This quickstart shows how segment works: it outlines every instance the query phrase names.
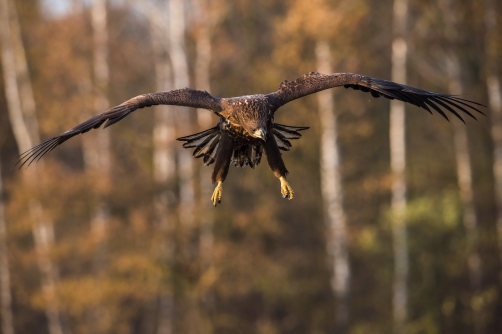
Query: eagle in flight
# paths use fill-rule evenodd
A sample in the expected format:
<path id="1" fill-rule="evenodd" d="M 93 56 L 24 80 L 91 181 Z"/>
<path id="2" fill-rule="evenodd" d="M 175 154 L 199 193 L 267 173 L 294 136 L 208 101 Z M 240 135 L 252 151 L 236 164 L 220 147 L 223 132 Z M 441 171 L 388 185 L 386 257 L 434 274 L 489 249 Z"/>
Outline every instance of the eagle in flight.
<path id="1" fill-rule="evenodd" d="M 56 147 L 72 137 L 100 127 L 104 124 L 105 128 L 119 121 L 137 109 L 158 105 L 173 105 L 207 109 L 221 118 L 216 126 L 199 133 L 179 138 L 185 148 L 194 148 L 193 157 L 202 158 L 205 165 L 214 164 L 212 179 L 216 186 L 211 199 L 215 207 L 222 200 L 222 184 L 227 176 L 230 164 L 241 167 L 247 165 L 253 168 L 258 165 L 264 152 L 270 167 L 276 177 L 280 180 L 282 197 L 293 199 L 293 191 L 286 179 L 288 172 L 281 156 L 280 150 L 288 151 L 292 146 L 289 140 L 301 138 L 300 132 L 309 128 L 283 125 L 274 122 L 275 112 L 282 106 L 291 101 L 323 90 L 342 86 L 369 93 L 376 98 L 381 96 L 409 103 L 426 110 L 432 114 L 432 109 L 448 120 L 443 108 L 463 121 L 460 111 L 475 119 L 473 112 L 483 113 L 475 107 L 484 105 L 452 95 L 439 94 L 392 82 L 352 73 L 335 73 L 326 75 L 315 72 L 311 72 L 293 81 L 283 81 L 276 92 L 228 98 L 217 98 L 205 91 L 195 90 L 189 88 L 139 95 L 94 117 L 59 135 L 48 139 L 20 155 L 18 163 L 20 167 L 38 160 Z"/>

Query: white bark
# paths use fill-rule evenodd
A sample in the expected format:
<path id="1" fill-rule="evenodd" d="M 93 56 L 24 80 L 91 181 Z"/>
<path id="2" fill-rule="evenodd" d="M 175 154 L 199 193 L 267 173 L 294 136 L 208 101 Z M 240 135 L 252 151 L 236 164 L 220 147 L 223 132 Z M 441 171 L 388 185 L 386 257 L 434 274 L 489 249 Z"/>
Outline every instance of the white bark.
<path id="1" fill-rule="evenodd" d="M 407 189 L 405 177 L 406 159 L 405 120 L 405 106 L 403 102 L 392 100 L 390 110 L 390 146 L 392 181 L 392 196 L 391 203 L 394 262 L 393 307 L 394 333 L 406 333 L 408 298 L 408 288 L 407 284 L 409 267 L 407 235 L 405 221 L 405 217 L 407 202 L 406 195 Z M 406 84 L 406 72 L 407 44 L 404 36 L 406 32 L 408 4 L 408 0 L 394 0 L 393 14 L 394 38 L 392 45 L 392 81 Z"/>
<path id="2" fill-rule="evenodd" d="M 169 29 L 170 55 L 173 73 L 174 88 L 183 88 L 189 86 L 189 77 L 188 58 L 185 49 L 185 12 L 184 8 L 185 2 L 182 0 L 169 0 L 168 4 L 169 8 Z M 183 235 L 187 236 L 194 229 L 195 207 L 194 190 L 195 186 L 194 181 L 194 161 L 191 151 L 183 148 L 179 145 L 177 153 L 178 161 L 179 199 L 179 204 L 178 208 L 180 227 Z M 175 306 L 176 306 L 175 315 L 182 315 L 183 332 L 188 334 L 198 332 L 197 328 L 200 322 L 197 304 L 198 302 L 193 293 L 190 291 L 181 295 Z M 191 124 L 190 115 L 191 111 L 184 108 L 175 107 L 175 115 L 177 129 L 179 135 L 187 135 L 193 133 L 193 128 Z M 180 245 L 180 250 L 186 257 L 193 258 L 196 246 L 190 243 L 189 238 L 182 238 Z"/>
<path id="3" fill-rule="evenodd" d="M 106 201 L 106 197 L 108 193 L 111 172 L 110 169 L 110 131 L 105 131 L 99 130 L 92 139 L 88 138 L 84 149 L 86 168 L 91 171 L 99 173 L 99 177 L 104 184 L 104 193 L 100 194 L 98 201 L 91 218 L 91 229 L 96 247 L 96 251 L 94 261 L 94 270 L 97 276 L 102 278 L 106 267 L 107 249 L 107 230 L 109 223 L 109 210 Z M 93 0 L 91 3 L 91 22 L 93 34 L 93 55 L 94 93 L 94 114 L 98 114 L 106 111 L 109 107 L 109 102 L 107 96 L 109 81 L 108 50 L 107 11 L 106 4 L 107 0 Z M 94 332 L 100 333 L 106 331 L 106 326 L 103 322 L 105 309 L 102 307 L 97 307 L 91 311 L 91 319 L 90 325 Z"/>
<path id="4" fill-rule="evenodd" d="M 15 138 L 19 147 L 21 153 L 31 148 L 33 144 L 28 127 L 24 119 L 23 114 L 17 76 L 16 69 L 16 61 L 11 29 L 11 23 L 13 19 L 12 11 L 8 0 L 0 0 L 0 16 L 1 14 L 0 22 L 1 26 L 0 31 L 2 59 L 3 77 L 8 107 L 9 117 Z"/>
<path id="5" fill-rule="evenodd" d="M 334 316 L 337 333 L 344 333 L 348 332 L 349 311 L 348 306 L 350 271 L 347 247 L 346 217 L 343 207 L 343 190 L 342 186 L 340 154 L 338 145 L 337 122 L 333 97 L 331 91 L 324 91 L 317 94 L 319 107 L 319 115 L 321 122 L 321 187 L 326 216 L 326 220 L 329 232 L 327 243 L 327 252 L 329 256 L 332 273 L 331 286 L 337 302 Z M 316 45 L 317 69 L 320 73 L 332 73 L 330 49 L 327 43 L 319 40 Z"/>
<path id="6" fill-rule="evenodd" d="M 183 88 L 189 86 L 189 76 L 187 58 L 185 50 L 185 21 L 184 4 L 183 0 L 171 0 L 168 2 L 169 10 L 169 29 L 170 55 L 173 72 L 174 88 Z M 191 151 L 178 147 L 178 174 L 180 185 L 179 216 L 181 224 L 187 226 L 191 226 L 194 219 L 194 191 L 193 168 L 193 160 Z M 174 107 L 177 124 L 178 134 L 189 135 L 191 130 L 189 112 L 186 108 Z"/>
<path id="7" fill-rule="evenodd" d="M 94 41 L 93 54 L 93 63 L 95 98 L 94 103 L 95 109 L 95 113 L 101 113 L 107 110 L 109 106 L 107 93 L 109 82 L 108 52 L 107 15 L 106 4 L 106 0 L 93 0 L 91 10 L 91 20 L 92 24 Z M 88 156 L 94 155 L 87 162 L 89 168 L 99 170 L 104 177 L 106 183 L 110 175 L 110 146 L 109 131 L 98 131 L 94 137 L 96 140 L 92 149 L 93 153 L 87 152 Z M 92 221 L 92 228 L 98 243 L 102 243 L 106 237 L 106 228 L 108 224 L 108 210 L 105 202 L 99 203 Z M 103 262 L 97 265 L 102 270 Z M 102 262 L 103 258 L 97 261 Z"/>
<path id="8" fill-rule="evenodd" d="M 0 33 L 2 52 L 2 68 L 10 121 L 17 144 L 20 153 L 30 149 L 39 137 L 36 125 L 34 101 L 30 86 L 25 54 L 20 33 L 19 24 L 14 6 L 7 0 L 0 0 Z M 49 334 L 62 334 L 63 330 L 60 318 L 60 313 L 55 291 L 58 278 L 58 270 L 49 257 L 48 252 L 54 241 L 54 231 L 52 221 L 44 216 L 40 203 L 37 199 L 33 199 L 29 205 L 30 213 L 33 221 L 32 230 L 34 238 L 38 265 L 42 275 L 41 280 L 42 290 L 46 304 L 45 312 L 48 319 Z M 36 170 L 32 169 L 24 172 L 25 182 L 35 186 L 37 179 Z"/>
<path id="9" fill-rule="evenodd" d="M 493 0 L 485 0 L 485 18 L 486 36 L 485 40 L 486 50 L 486 71 L 487 76 L 486 81 L 489 100 L 489 106 L 491 114 L 491 134 L 494 146 L 493 159 L 493 169 L 495 184 L 495 190 L 497 210 L 497 224 L 500 259 L 502 263 L 502 89 L 499 76 L 497 75 L 498 71 L 499 56 L 497 51 L 498 47 L 497 42 L 498 24 Z"/>
<path id="10" fill-rule="evenodd" d="M 2 325 L 2 334 L 14 334 L 13 316 L 12 307 L 12 301 L 10 277 L 10 272 L 8 256 L 6 219 L 5 218 L 3 194 L 3 186 L 1 174 L 1 162 L 0 165 L 0 317 Z"/>
<path id="11" fill-rule="evenodd" d="M 108 50 L 107 15 L 106 4 L 106 0 L 93 0 L 91 10 L 91 20 L 93 32 L 93 39 L 94 43 L 93 50 L 93 65 L 94 81 L 95 97 L 94 104 L 96 113 L 101 113 L 107 110 L 109 106 L 107 95 L 109 80 Z M 88 163 L 93 167 L 100 170 L 104 174 L 108 176 L 110 169 L 110 162 L 109 131 L 98 131 L 96 134 L 95 158 Z"/>
<path id="12" fill-rule="evenodd" d="M 196 0 L 193 7 L 196 8 L 198 28 L 196 38 L 196 51 L 197 53 L 195 65 L 195 85 L 196 89 L 210 91 L 210 71 L 211 51 L 210 34 L 211 28 L 209 12 L 208 0 Z M 213 216 L 210 214 L 201 216 L 202 220 L 200 223 L 200 246 L 199 250 L 201 257 L 203 271 L 211 268 L 213 243 L 214 238 L 213 233 Z M 200 174 L 201 204 L 201 212 L 208 212 L 211 205 L 209 199 L 212 193 L 211 173 L 211 169 L 201 165 Z M 197 109 L 197 120 L 200 132 L 215 125 L 212 122 L 211 112 L 204 109 Z"/>
<path id="13" fill-rule="evenodd" d="M 48 254 L 52 245 L 54 244 L 54 230 L 52 222 L 45 217 L 40 202 L 35 199 L 30 204 L 30 210 L 31 216 L 35 218 L 35 224 L 33 228 L 33 232 L 36 248 L 38 266 L 43 274 L 41 279 L 42 285 L 42 291 L 45 297 L 46 309 L 45 311 L 49 321 L 49 334 L 62 334 L 64 333 L 61 321 L 60 308 L 56 294 L 56 284 L 59 280 L 59 275 L 58 268 L 52 262 Z"/>
<path id="14" fill-rule="evenodd" d="M 153 174 L 157 189 L 157 193 L 154 200 L 156 222 L 161 232 L 165 234 L 168 239 L 163 242 L 161 249 L 163 262 L 167 264 L 172 262 L 174 253 L 173 241 L 167 237 L 168 233 L 173 230 L 176 218 L 174 214 L 176 201 L 173 187 L 176 174 L 175 140 L 176 136 L 173 110 L 173 106 L 156 106 L 154 113 L 155 122 L 153 132 L 153 138 L 154 150 L 153 154 L 154 166 Z M 154 58 L 157 91 L 164 91 L 173 89 L 171 67 L 168 54 L 169 46 L 169 32 L 167 24 L 159 25 L 150 19 L 150 28 Z M 166 288 L 172 291 L 163 291 L 159 296 L 159 321 L 157 327 L 157 334 L 173 334 L 174 318 L 174 301 L 172 289 L 172 284 Z M 149 7 L 143 7 L 142 12 L 149 13 Z M 160 11 L 164 12 L 167 6 L 163 6 Z M 156 16 L 152 12 L 147 17 Z"/>
<path id="15" fill-rule="evenodd" d="M 29 74 L 28 65 L 21 36 L 21 29 L 19 24 L 19 20 L 17 16 L 17 11 L 14 10 L 10 12 L 11 18 L 10 22 L 11 36 L 13 36 L 12 41 L 15 56 L 17 79 L 20 96 L 22 96 L 21 103 L 21 108 L 24 115 L 24 119 L 32 141 L 33 143 L 41 141 L 38 133 L 38 123 L 36 115 L 36 106 L 30 79 Z M 9 1 L 9 6 L 14 9 L 14 3 L 10 0 Z"/>

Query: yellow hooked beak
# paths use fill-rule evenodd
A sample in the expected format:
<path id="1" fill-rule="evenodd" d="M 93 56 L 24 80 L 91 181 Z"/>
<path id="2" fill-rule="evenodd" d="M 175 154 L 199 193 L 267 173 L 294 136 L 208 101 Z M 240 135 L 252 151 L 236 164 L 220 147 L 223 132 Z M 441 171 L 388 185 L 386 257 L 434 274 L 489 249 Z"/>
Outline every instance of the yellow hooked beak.
<path id="1" fill-rule="evenodd" d="M 253 134 L 253 137 L 259 138 L 263 140 L 264 141 L 266 141 L 266 129 L 264 128 L 259 128 L 261 129 L 257 129 Z"/>

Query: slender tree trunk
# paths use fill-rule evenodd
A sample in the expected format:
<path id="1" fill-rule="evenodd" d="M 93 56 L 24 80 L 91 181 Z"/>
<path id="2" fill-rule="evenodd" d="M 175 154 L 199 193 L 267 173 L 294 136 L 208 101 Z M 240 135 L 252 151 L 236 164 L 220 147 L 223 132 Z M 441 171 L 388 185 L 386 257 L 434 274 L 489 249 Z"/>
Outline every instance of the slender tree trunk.
<path id="1" fill-rule="evenodd" d="M 179 188 L 179 219 L 180 225 L 179 254 L 188 261 L 195 261 L 196 247 L 190 240 L 194 225 L 195 210 L 194 189 L 194 170 L 192 153 L 178 145 L 177 153 Z M 189 86 L 189 72 L 187 56 L 185 49 L 185 13 L 183 0 L 169 0 L 169 29 L 170 55 L 173 72 L 174 88 L 181 88 Z M 180 319 L 180 331 L 187 333 L 196 333 L 200 318 L 197 302 L 192 289 L 184 290 L 176 288 L 179 298 L 176 302 L 175 316 Z M 174 107 L 177 130 L 179 135 L 187 135 L 192 133 L 193 129 L 191 125 L 190 111 L 185 108 Z"/>
<path id="2" fill-rule="evenodd" d="M 332 270 L 331 286 L 337 302 L 334 316 L 336 333 L 347 333 L 349 316 L 348 303 L 350 275 L 350 271 L 347 247 L 346 216 L 343 207 L 343 193 L 341 177 L 341 171 L 340 154 L 338 146 L 337 121 L 332 91 L 324 91 L 317 94 L 322 131 L 321 136 L 321 187 L 326 215 L 326 220 L 329 232 L 327 244 L 327 251 L 331 262 Z M 317 68 L 320 73 L 332 73 L 330 50 L 328 44 L 324 41 L 318 41 L 316 46 Z"/>
<path id="3" fill-rule="evenodd" d="M 176 160 L 174 143 L 176 138 L 173 108 L 172 106 L 156 106 L 154 112 L 155 124 L 154 122 L 153 136 L 154 150 L 153 154 L 154 166 L 154 179 L 157 190 L 154 200 L 156 222 L 165 238 L 162 242 L 161 250 L 163 262 L 171 269 L 174 255 L 173 238 L 174 223 L 177 218 L 174 214 L 176 207 L 176 197 L 174 191 L 174 185 L 176 173 Z M 159 26 L 150 20 L 150 28 L 152 39 L 152 46 L 154 53 L 154 63 L 156 75 L 156 85 L 158 91 L 165 91 L 173 89 L 171 68 L 168 52 L 169 48 L 167 23 Z M 174 303 L 172 282 L 167 282 L 159 296 L 159 320 L 156 334 L 173 334 L 174 314 Z"/>
<path id="4" fill-rule="evenodd" d="M 10 121 L 20 154 L 33 147 L 33 143 L 39 141 L 38 129 L 36 127 L 35 106 L 27 69 L 26 59 L 19 28 L 19 24 L 14 6 L 7 0 L 0 0 L 0 33 L 2 52 L 2 66 Z M 42 275 L 41 279 L 42 291 L 46 304 L 45 312 L 48 319 L 49 334 L 63 334 L 63 328 L 61 323 L 59 307 L 55 291 L 58 278 L 58 271 L 47 253 L 54 242 L 54 233 L 52 221 L 44 216 L 40 202 L 36 199 L 32 199 L 29 208 L 30 214 L 33 221 L 32 230 L 34 238 L 38 265 Z M 35 186 L 38 176 L 35 168 L 24 172 L 23 176 L 26 183 Z"/>
<path id="5" fill-rule="evenodd" d="M 94 41 L 93 56 L 93 63 L 95 98 L 94 101 L 96 114 L 106 111 L 109 106 L 107 95 L 109 82 L 108 49 L 107 19 L 106 0 L 93 0 L 91 11 L 91 20 L 92 24 Z M 98 131 L 95 137 L 94 158 L 88 161 L 88 167 L 99 170 L 100 174 L 104 175 L 105 191 L 109 189 L 107 186 L 109 182 L 110 172 L 110 146 L 109 131 Z M 92 228 L 99 245 L 99 248 L 96 261 L 96 268 L 99 273 L 104 269 L 104 265 L 106 229 L 108 224 L 108 211 L 107 204 L 101 199 L 92 222 Z"/>
<path id="6" fill-rule="evenodd" d="M 199 223 L 199 253 L 201 276 L 203 276 L 214 271 L 213 260 L 213 250 L 214 236 L 213 232 L 214 224 L 214 216 L 212 213 L 210 200 L 213 188 L 211 180 L 211 169 L 201 164 L 199 169 L 200 187 L 199 207 L 201 213 Z M 211 30 L 211 13 L 209 0 L 195 0 L 193 6 L 196 10 L 197 15 L 196 20 L 197 27 L 196 38 L 195 85 L 196 89 L 202 90 L 211 91 L 210 80 L 211 44 L 210 38 Z M 199 131 L 202 131 L 214 126 L 211 113 L 204 109 L 197 109 L 197 119 Z M 202 293 L 199 297 L 204 312 L 203 316 L 207 317 L 214 308 L 213 302 L 214 296 L 213 291 L 209 290 L 208 292 Z"/>
<path id="7" fill-rule="evenodd" d="M 106 199 L 109 192 L 110 174 L 110 131 L 98 131 L 95 136 L 84 139 L 84 161 L 87 169 L 101 184 L 98 201 L 91 218 L 91 233 L 94 239 L 96 250 L 94 261 L 94 271 L 100 282 L 105 275 L 107 252 L 107 230 L 109 223 L 109 211 Z M 93 36 L 93 59 L 92 63 L 94 82 L 93 88 L 94 92 L 94 114 L 102 113 L 109 108 L 109 102 L 107 96 L 109 81 L 107 17 L 106 0 L 92 0 L 91 5 L 91 21 Z M 98 306 L 92 310 L 90 324 L 93 332 L 101 333 L 107 331 L 107 326 L 104 322 L 106 318 L 103 313 L 105 312 L 104 307 Z M 96 294 L 100 293 L 101 288 L 98 284 Z"/>
<path id="8" fill-rule="evenodd" d="M 177 197 L 175 193 L 176 169 L 176 151 L 175 147 L 176 129 L 174 108 L 170 106 L 156 106 L 154 112 L 153 145 L 153 174 L 156 187 L 156 193 L 154 197 L 154 208 L 156 224 L 163 236 L 160 247 L 161 259 L 169 270 L 173 270 L 174 252 L 174 229 L 178 218 L 175 214 L 177 205 Z M 131 5 L 145 16 L 149 22 L 156 77 L 156 91 L 165 91 L 173 89 L 171 64 L 169 58 L 170 51 L 169 18 L 164 17 L 169 4 L 168 0 L 163 1 L 157 6 L 149 2 L 144 1 L 128 0 Z M 175 303 L 173 291 L 173 281 L 161 282 L 161 290 L 158 297 L 158 320 L 156 334 L 170 334 L 175 332 Z"/>
<path id="9" fill-rule="evenodd" d="M 10 273 L 8 255 L 6 222 L 4 210 L 3 187 L 1 173 L 1 161 L 0 164 L 0 305 L 1 309 L 0 311 L 2 327 L 2 334 L 14 334 L 13 316 L 12 307 L 12 300 L 10 278 Z"/>
<path id="10" fill-rule="evenodd" d="M 489 98 L 489 105 L 491 112 L 491 122 L 492 120 L 491 134 L 494 146 L 493 168 L 495 183 L 495 188 L 497 208 L 497 228 L 498 232 L 499 256 L 502 264 L 502 90 L 499 77 L 493 72 L 489 72 L 493 74 L 487 75 L 487 87 Z"/>
<path id="11" fill-rule="evenodd" d="M 467 263 L 472 293 L 472 301 L 481 293 L 482 273 L 481 258 L 477 249 L 479 236 L 477 219 L 475 209 L 473 190 L 471 161 L 468 146 L 468 140 L 466 126 L 456 121 L 453 125 L 454 129 L 454 143 L 456 159 L 459 193 L 463 208 L 463 223 L 466 229 L 467 245 Z M 460 62 L 456 49 L 452 48 L 446 50 L 446 66 L 448 78 L 448 89 L 450 94 L 455 95 L 463 95 L 463 89 Z M 444 17 L 446 22 L 445 35 L 450 44 L 455 45 L 458 41 L 458 24 L 456 14 L 454 10 L 459 3 L 454 3 L 450 0 L 441 0 L 440 4 L 446 12 Z M 472 310 L 472 316 L 475 333 L 482 333 L 481 309 L 475 306 L 477 303 L 471 302 Z"/>
<path id="12" fill-rule="evenodd" d="M 405 120 L 405 106 L 403 102 L 392 100 L 390 111 L 390 140 L 392 183 L 392 198 L 391 203 L 394 258 L 393 309 L 394 327 L 394 332 L 398 334 L 405 333 L 406 329 L 408 300 L 408 288 L 407 284 L 409 267 L 407 235 L 405 221 L 405 217 L 407 202 L 406 195 L 407 189 L 405 177 L 406 159 Z M 394 11 L 393 22 L 394 38 L 392 46 L 392 81 L 406 84 L 407 43 L 405 39 L 406 33 L 408 5 L 408 0 L 394 0 L 393 13 Z"/>
<path id="13" fill-rule="evenodd" d="M 468 252 L 467 263 L 468 268 L 473 300 L 479 295 L 481 291 L 482 277 L 481 258 L 477 249 L 478 239 L 479 239 L 478 224 L 475 210 L 473 190 L 471 161 L 468 146 L 467 130 L 464 124 L 459 122 L 454 122 L 454 142 L 457 170 L 459 191 L 463 209 L 463 223 L 466 229 L 467 243 Z M 452 51 L 449 56 L 447 67 L 449 79 L 449 93 L 453 95 L 463 95 L 463 90 L 460 77 L 461 77 L 459 60 Z M 481 309 L 474 307 L 475 303 L 471 303 L 473 315 L 473 322 L 475 329 L 475 333 L 482 333 Z"/>
<path id="14" fill-rule="evenodd" d="M 494 147 L 493 160 L 493 168 L 495 183 L 495 194 L 497 209 L 497 223 L 499 250 L 499 257 L 502 265 L 502 89 L 499 76 L 497 75 L 499 68 L 498 63 L 500 57 L 498 53 L 497 36 L 499 33 L 499 27 L 496 16 L 495 8 L 493 0 L 485 0 L 485 18 L 486 36 L 485 40 L 486 50 L 486 81 L 489 100 L 489 106 L 491 113 L 491 124 L 492 122 L 491 133 Z"/>
<path id="15" fill-rule="evenodd" d="M 169 30 L 170 54 L 173 71 L 174 85 L 175 88 L 183 88 L 189 86 L 189 75 L 187 57 L 185 50 L 185 22 L 184 5 L 183 0 L 169 0 Z M 190 151 L 179 147 L 178 152 L 178 162 L 179 166 L 178 170 L 180 186 L 180 191 L 179 212 L 180 222 L 185 226 L 191 226 L 194 219 L 194 191 L 193 168 L 193 159 Z M 177 124 L 178 133 L 187 135 L 192 130 L 189 111 L 184 108 L 174 107 Z"/>
<path id="16" fill-rule="evenodd" d="M 210 31 L 210 22 L 208 0 L 197 0 L 194 6 L 197 6 L 198 18 L 197 16 L 198 28 L 196 39 L 196 48 L 197 56 L 195 66 L 195 83 L 196 89 L 210 91 L 210 68 L 211 54 Z M 212 214 L 203 214 L 200 229 L 200 252 L 203 271 L 211 270 L 212 265 L 213 231 L 214 222 Z M 200 172 L 201 206 L 201 212 L 208 212 L 211 206 L 209 200 L 212 194 L 211 171 L 208 167 L 202 166 Z M 204 109 L 197 109 L 197 120 L 200 132 L 215 125 L 212 122 L 211 113 Z"/>
<path id="17" fill-rule="evenodd" d="M 12 39 L 12 43 L 15 56 L 17 79 L 20 96 L 22 96 L 21 103 L 21 107 L 26 125 L 29 132 L 32 136 L 31 138 L 33 142 L 40 140 L 38 133 L 38 122 L 36 116 L 36 107 L 28 69 L 28 65 L 21 36 L 21 30 L 17 13 L 14 9 L 10 14 L 11 15 L 10 26 Z M 15 9 L 14 4 L 12 0 L 8 0 L 10 7 Z"/>

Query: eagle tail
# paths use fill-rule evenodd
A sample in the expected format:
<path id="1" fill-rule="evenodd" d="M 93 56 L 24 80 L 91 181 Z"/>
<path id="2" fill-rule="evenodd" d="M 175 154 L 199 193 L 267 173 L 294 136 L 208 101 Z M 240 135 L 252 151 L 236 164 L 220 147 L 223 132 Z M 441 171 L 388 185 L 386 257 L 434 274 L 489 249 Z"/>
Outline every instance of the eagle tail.
<path id="1" fill-rule="evenodd" d="M 220 129 L 218 125 L 207 130 L 187 136 L 176 139 L 184 142 L 183 148 L 195 148 L 193 155 L 194 159 L 203 157 L 203 161 L 205 165 L 209 165 L 215 162 L 218 147 L 220 139 Z M 263 149 L 262 145 L 247 144 L 234 148 L 231 160 L 231 165 L 243 167 L 249 165 L 252 169 L 260 163 L 263 153 Z M 273 134 L 278 146 L 281 150 L 288 151 L 292 146 L 289 140 L 292 140 L 301 138 L 299 131 L 308 129 L 308 127 L 297 127 L 284 125 L 275 123 L 272 129 Z"/>
<path id="2" fill-rule="evenodd" d="M 263 152 L 263 148 L 262 145 L 251 145 L 247 144 L 234 149 L 232 158 L 230 163 L 237 167 L 237 166 L 242 167 L 249 165 L 252 169 L 260 163 Z"/>

